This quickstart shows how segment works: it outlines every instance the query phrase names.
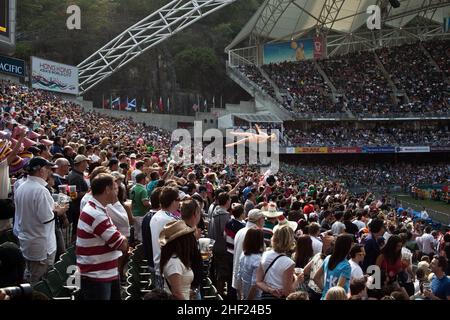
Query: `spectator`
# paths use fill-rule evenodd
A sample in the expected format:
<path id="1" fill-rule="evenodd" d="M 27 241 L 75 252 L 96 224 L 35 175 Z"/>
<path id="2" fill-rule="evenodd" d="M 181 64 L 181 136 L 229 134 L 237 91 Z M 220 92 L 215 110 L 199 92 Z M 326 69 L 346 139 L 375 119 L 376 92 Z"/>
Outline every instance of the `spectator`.
<path id="1" fill-rule="evenodd" d="M 73 160 L 73 166 L 70 172 L 67 177 L 68 184 L 71 186 L 76 186 L 76 197 L 71 199 L 73 200 L 70 202 L 69 211 L 69 220 L 75 227 L 78 223 L 78 219 L 80 214 L 80 208 L 81 200 L 87 192 L 88 192 L 89 188 L 84 178 L 84 173 L 88 167 L 88 159 L 83 155 L 77 155 Z M 73 240 L 76 236 L 76 228 L 73 228 Z"/>
<path id="2" fill-rule="evenodd" d="M 384 243 L 382 235 L 384 234 L 385 230 L 384 224 L 383 220 L 379 219 L 373 219 L 369 225 L 370 234 L 365 238 L 364 243 L 364 247 L 366 255 L 365 255 L 362 267 L 363 271 L 366 272 L 367 268 L 372 265 L 375 265 L 378 257 L 380 253 L 380 248 Z"/>
<path id="3" fill-rule="evenodd" d="M 194 274 L 191 268 L 194 251 L 198 246 L 194 236 L 195 228 L 188 227 L 184 221 L 171 221 L 164 226 L 160 236 L 161 253 L 160 268 L 160 274 L 164 276 L 165 282 L 164 288 L 166 292 L 171 293 L 177 300 L 190 300 L 191 284 L 194 278 Z"/>
<path id="4" fill-rule="evenodd" d="M 450 300 L 450 279 L 446 275 L 444 271 L 447 269 L 447 262 L 445 257 L 439 256 L 435 256 L 431 263 L 431 269 L 434 274 L 431 280 L 431 292 L 428 290 L 425 291 L 424 294 L 427 298 L 434 300 Z"/>
<path id="5" fill-rule="evenodd" d="M 150 207 L 149 196 L 148 198 L 147 190 L 145 186 L 146 182 L 146 175 L 143 173 L 139 173 L 135 178 L 136 183 L 130 191 L 130 198 L 132 202 L 132 210 L 134 222 L 135 240 L 142 242 L 142 221 L 145 215 Z"/>
<path id="6" fill-rule="evenodd" d="M 150 222 L 150 227 L 152 239 L 152 243 L 153 257 L 155 272 L 155 286 L 158 288 L 164 288 L 164 282 L 160 272 L 160 264 L 161 248 L 159 242 L 159 236 L 164 227 L 167 223 L 176 220 L 180 220 L 172 213 L 179 209 L 180 204 L 180 200 L 178 190 L 174 188 L 170 187 L 164 187 L 161 191 L 160 199 L 161 209 L 154 214 Z"/>
<path id="7" fill-rule="evenodd" d="M 351 275 L 351 266 L 346 258 L 350 251 L 352 244 L 352 240 L 350 236 L 344 234 L 337 237 L 333 253 L 324 260 L 322 267 L 315 275 L 314 281 L 318 286 L 322 288 L 322 300 L 326 297 L 328 291 L 331 287 L 338 286 L 343 288 L 348 294 Z M 320 279 L 323 273 L 324 280 L 321 284 Z"/>
<path id="8" fill-rule="evenodd" d="M 262 299 L 273 299 L 287 297 L 290 293 L 294 292 L 302 281 L 304 280 L 303 275 L 294 274 L 295 263 L 286 254 L 291 250 L 294 243 L 294 233 L 291 228 L 285 226 L 276 230 L 271 240 L 272 249 L 263 253 L 260 265 L 257 270 L 256 281 L 257 285 L 263 292 Z"/>
<path id="9" fill-rule="evenodd" d="M 262 254 L 264 250 L 264 239 L 262 229 L 250 228 L 246 233 L 243 245 L 243 253 L 239 259 L 239 267 L 237 276 L 242 289 L 240 294 L 242 299 L 238 300 L 259 300 L 261 296 L 261 292 L 256 285 L 256 273 L 261 261 Z"/>
<path id="10" fill-rule="evenodd" d="M 241 284 L 238 273 L 239 269 L 240 262 L 240 258 L 243 251 L 243 242 L 245 241 L 246 233 L 252 228 L 262 229 L 265 221 L 263 213 L 258 209 L 252 209 L 248 214 L 246 226 L 238 231 L 234 239 L 234 245 L 233 268 L 233 279 L 232 286 L 238 291 L 236 292 L 241 292 L 242 297 L 242 290 Z"/>
<path id="11" fill-rule="evenodd" d="M 354 244 L 351 249 L 350 252 L 350 258 L 349 262 L 351 267 L 351 281 L 356 280 L 358 280 L 364 278 L 364 274 L 362 270 L 360 265 L 363 261 L 365 256 L 365 250 L 363 245 L 358 244 Z"/>
<path id="12" fill-rule="evenodd" d="M 231 202 L 229 195 L 225 192 L 221 192 L 218 197 L 218 205 L 214 210 L 211 223 L 210 222 L 211 234 L 211 238 L 215 240 L 213 248 L 213 262 L 216 274 L 217 287 L 219 294 L 223 295 L 225 283 L 231 276 L 232 272 L 229 268 L 226 243 L 224 233 L 226 224 L 230 220 L 230 216 L 228 212 Z"/>
<path id="13" fill-rule="evenodd" d="M 51 173 L 50 169 L 56 165 L 40 157 L 35 157 L 28 163 L 28 178 L 15 193 L 15 205 L 16 209 L 14 230 L 20 242 L 20 248 L 25 259 L 26 263 L 27 274 L 29 274 L 29 281 L 33 284 L 37 283 L 47 272 L 54 262 L 56 253 L 55 218 L 64 214 L 68 207 L 60 207 L 55 204 L 49 190 L 45 187 L 47 184 L 46 180 Z M 29 214 L 32 211 L 33 215 Z"/>

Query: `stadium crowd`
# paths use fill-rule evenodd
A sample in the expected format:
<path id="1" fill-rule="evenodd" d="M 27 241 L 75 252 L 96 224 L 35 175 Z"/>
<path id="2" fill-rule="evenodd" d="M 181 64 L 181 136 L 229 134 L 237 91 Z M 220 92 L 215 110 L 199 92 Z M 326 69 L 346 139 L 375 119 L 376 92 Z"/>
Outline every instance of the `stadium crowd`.
<path id="1" fill-rule="evenodd" d="M 62 100 L 51 94 L 4 82 L 1 86 L 1 144 L 0 155 L 1 213 L 0 238 L 15 240 L 18 246 L 9 242 L 0 245 L 0 287 L 16 285 L 25 279 L 34 285 L 44 277 L 67 246 L 75 244 L 76 259 L 81 278 L 80 297 L 86 300 L 120 300 L 120 285 L 126 271 L 124 267 L 130 247 L 143 242 L 154 277 L 155 290 L 163 290 L 174 299 L 199 299 L 198 291 L 201 281 L 202 252 L 199 247 L 207 237 L 214 240 L 210 276 L 220 295 L 229 299 L 326 299 L 450 299 L 449 261 L 450 234 L 421 219 L 413 219 L 408 210 L 394 207 L 387 197 L 377 197 L 369 192 L 353 196 L 340 181 L 343 177 L 354 182 L 359 176 L 377 180 L 377 173 L 350 165 L 342 175 L 324 167 L 310 167 L 311 177 L 284 166 L 278 174 L 261 173 L 259 167 L 214 165 L 182 166 L 170 159 L 170 138 L 168 132 L 124 119 L 117 119 L 85 112 L 74 103 Z M 448 180 L 448 167 L 396 167 L 395 182 L 404 181 L 406 172 L 417 180 Z M 371 285 L 375 276 L 369 277 L 367 268 L 373 265 L 379 266 L 381 285 L 378 289 Z M 65 244 L 60 231 L 72 225 L 73 237 Z M 7 298 L 4 291 L 0 291 L 1 299 Z M 16 258 L 11 264 L 11 251 Z M 377 181 L 363 181 L 372 184 Z"/>
<path id="2" fill-rule="evenodd" d="M 435 67 L 418 43 L 379 49 L 373 52 L 356 52 L 341 56 L 318 61 L 319 65 L 336 88 L 336 101 L 332 100 L 332 92 L 312 61 L 292 62 L 285 62 L 277 64 L 269 64 L 262 67 L 279 88 L 282 95 L 281 104 L 289 111 L 301 116 L 309 116 L 323 114 L 343 113 L 349 111 L 358 116 L 370 115 L 407 114 L 431 114 L 438 115 L 448 113 L 450 101 L 448 93 L 450 89 L 448 82 L 448 41 L 423 42 L 423 45 L 442 70 Z M 269 81 L 264 78 L 258 68 L 251 66 L 242 66 L 240 71 L 276 100 L 275 92 Z M 392 80 L 394 85 L 399 91 L 399 97 L 394 99 L 394 89 L 386 78 L 376 60 L 377 55 Z M 407 97 L 400 96 L 403 91 Z"/>
<path id="3" fill-rule="evenodd" d="M 380 126 L 373 129 L 357 129 L 348 127 L 336 126 L 323 126 L 306 130 L 296 129 L 285 129 L 284 132 L 288 146 L 309 146 L 313 147 L 318 146 L 349 147 L 358 146 L 356 147 L 369 146 L 410 146 L 414 145 L 427 146 L 446 146 L 450 145 L 450 134 L 447 126 L 417 129 L 409 128 Z"/>

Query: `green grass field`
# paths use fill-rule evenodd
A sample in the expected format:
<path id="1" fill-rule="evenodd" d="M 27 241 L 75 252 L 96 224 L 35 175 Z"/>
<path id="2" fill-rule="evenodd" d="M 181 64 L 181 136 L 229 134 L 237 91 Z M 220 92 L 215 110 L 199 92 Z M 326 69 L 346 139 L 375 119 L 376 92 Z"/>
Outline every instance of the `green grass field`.
<path id="1" fill-rule="evenodd" d="M 414 209 L 419 211 L 424 207 L 426 208 L 428 213 L 432 214 L 431 210 L 447 214 L 447 216 L 439 215 L 433 218 L 438 220 L 449 225 L 450 221 L 450 204 L 447 204 L 441 201 L 425 200 L 416 200 L 410 196 L 406 194 L 395 194 L 395 195 L 399 201 L 403 201 L 415 205 Z M 407 207 L 406 203 L 404 206 Z"/>

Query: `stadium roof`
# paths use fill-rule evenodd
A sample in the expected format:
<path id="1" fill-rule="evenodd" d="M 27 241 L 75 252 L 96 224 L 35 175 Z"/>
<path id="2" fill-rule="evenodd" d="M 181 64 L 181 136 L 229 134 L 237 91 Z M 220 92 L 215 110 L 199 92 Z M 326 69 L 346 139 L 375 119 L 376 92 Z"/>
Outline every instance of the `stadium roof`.
<path id="1" fill-rule="evenodd" d="M 384 24 L 393 27 L 402 27 L 418 15 L 442 24 L 444 17 L 450 16 L 450 4 L 448 0 L 400 0 L 400 8 L 393 8 L 387 0 L 266 0 L 252 17 L 226 50 L 233 48 L 251 35 L 266 39 L 266 41 L 277 40 L 288 40 L 299 37 L 304 33 L 318 26 L 338 32 L 351 33 L 363 26 L 369 16 L 366 12 L 369 5 L 378 5 L 382 6 Z"/>

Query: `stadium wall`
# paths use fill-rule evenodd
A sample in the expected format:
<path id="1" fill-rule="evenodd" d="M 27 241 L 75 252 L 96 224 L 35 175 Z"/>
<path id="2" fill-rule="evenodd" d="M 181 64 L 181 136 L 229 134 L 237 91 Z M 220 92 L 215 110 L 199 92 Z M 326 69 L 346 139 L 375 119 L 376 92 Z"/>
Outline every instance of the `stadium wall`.
<path id="1" fill-rule="evenodd" d="M 112 116 L 116 118 L 131 118 L 137 122 L 145 122 L 145 124 L 166 129 L 171 130 L 177 129 L 179 123 L 189 123 L 194 122 L 195 118 L 191 116 L 185 116 L 166 114 L 141 113 L 139 112 L 127 112 L 115 110 L 104 109 L 100 109 L 96 108 L 95 110 L 84 107 L 86 111 L 94 111 L 104 115 Z"/>

